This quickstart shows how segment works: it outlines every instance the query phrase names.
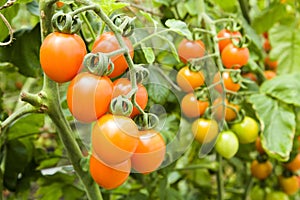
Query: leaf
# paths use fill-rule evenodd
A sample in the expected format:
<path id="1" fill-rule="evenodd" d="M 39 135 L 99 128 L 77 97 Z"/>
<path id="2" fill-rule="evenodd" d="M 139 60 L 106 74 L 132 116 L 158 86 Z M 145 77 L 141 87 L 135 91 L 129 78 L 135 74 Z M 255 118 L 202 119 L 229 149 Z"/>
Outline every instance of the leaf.
<path id="1" fill-rule="evenodd" d="M 98 4 L 103 10 L 107 15 L 110 15 L 117 10 L 125 7 L 129 5 L 128 3 L 120 2 L 116 2 L 116 0 L 103 0 L 97 1 L 99 0 L 94 0 L 94 3 Z"/>
<path id="2" fill-rule="evenodd" d="M 152 64 L 155 60 L 155 55 L 151 47 L 147 47 L 143 44 L 141 44 L 142 50 L 147 61 L 147 63 Z"/>
<path id="3" fill-rule="evenodd" d="M 276 59 L 278 62 L 278 73 L 282 74 L 287 73 L 298 72 L 300 69 L 300 59 L 299 55 L 300 49 L 300 27 L 296 25 L 294 19 L 287 19 L 285 24 L 281 24 L 273 27 L 269 32 L 269 39 L 272 46 L 273 47 L 270 53 L 270 57 Z"/>
<path id="4" fill-rule="evenodd" d="M 236 10 L 237 5 L 237 1 L 233 0 L 213 0 L 213 4 L 220 6 L 222 10 L 223 9 L 225 11 L 232 12 Z"/>
<path id="5" fill-rule="evenodd" d="M 296 106 L 300 106 L 300 97 L 299 99 L 300 93 L 300 89 L 299 91 L 300 85 L 300 74 L 288 74 L 284 75 L 278 76 L 270 80 L 264 82 L 261 87 L 261 91 L 275 98 L 288 104 L 292 104 Z"/>
<path id="6" fill-rule="evenodd" d="M 182 21 L 174 19 L 170 19 L 165 22 L 166 26 L 170 28 L 173 31 L 177 33 L 186 37 L 187 39 L 192 40 L 192 34 L 188 28 L 186 23 Z"/>
<path id="7" fill-rule="evenodd" d="M 15 40 L 12 45 L 0 48 L 0 62 L 9 62 L 15 65 L 18 69 L 20 73 L 26 76 L 33 77 L 37 77 L 42 73 L 39 60 L 39 49 L 41 44 L 40 29 L 39 23 L 32 29 L 22 29 L 14 33 Z"/>
<path id="8" fill-rule="evenodd" d="M 192 16 L 194 16 L 198 14 L 201 9 L 200 7 L 201 3 L 200 4 L 199 0 L 188 0 L 184 5 L 188 13 Z"/>
<path id="9" fill-rule="evenodd" d="M 295 121 L 295 115 L 292 108 L 286 104 L 280 101 L 278 101 L 269 97 L 264 94 L 256 94 L 251 96 L 249 100 L 253 104 L 253 108 L 256 110 L 258 118 L 262 127 L 262 131 L 261 137 L 262 141 L 262 145 L 267 152 L 269 156 L 273 157 L 280 161 L 288 161 L 290 152 L 292 150 L 293 138 L 294 138 L 296 122 Z"/>
<path id="10" fill-rule="evenodd" d="M 143 16 L 144 18 L 148 20 L 148 21 L 153 23 L 154 29 L 156 30 L 158 24 L 159 24 L 156 20 L 152 18 L 151 14 L 141 11 L 140 12 Z"/>
<path id="11" fill-rule="evenodd" d="M 156 57 L 157 62 L 164 65 L 168 65 L 168 66 L 172 67 L 178 64 L 179 63 L 177 59 L 176 58 L 175 56 L 174 58 L 174 53 L 173 53 L 169 51 L 160 51 Z M 179 56 L 176 53 L 177 57 Z"/>
<path id="12" fill-rule="evenodd" d="M 40 16 L 39 5 L 37 1 L 35 0 L 33 1 L 31 1 L 26 4 L 27 10 L 32 14 L 36 16 Z"/>
<path id="13" fill-rule="evenodd" d="M 8 8 L 1 10 L 1 15 L 2 13 L 10 24 L 15 16 L 17 16 L 18 11 L 19 9 L 19 5 L 17 4 L 14 5 Z M 6 26 L 0 18 L 0 41 L 3 41 L 7 36 L 9 32 Z M 6 1 L 1 0 L 1 5 L 3 5 Z M 1 46 L 0 50 L 2 48 Z"/>

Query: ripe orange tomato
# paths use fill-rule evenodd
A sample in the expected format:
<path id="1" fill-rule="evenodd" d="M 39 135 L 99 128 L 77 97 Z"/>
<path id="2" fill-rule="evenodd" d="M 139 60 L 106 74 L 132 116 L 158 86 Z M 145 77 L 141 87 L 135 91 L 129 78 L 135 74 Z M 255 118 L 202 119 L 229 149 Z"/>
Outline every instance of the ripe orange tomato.
<path id="1" fill-rule="evenodd" d="M 247 47 L 243 47 L 241 48 L 237 47 L 232 44 L 228 44 L 223 50 L 221 54 L 221 58 L 224 66 L 227 68 L 232 68 L 236 69 L 240 68 L 246 64 L 247 64 L 249 59 L 250 55 L 249 51 Z"/>
<path id="2" fill-rule="evenodd" d="M 247 78 L 255 82 L 257 81 L 257 77 L 256 74 L 249 72 L 247 73 L 245 73 L 241 75 L 245 78 Z"/>
<path id="3" fill-rule="evenodd" d="M 279 175 L 279 184 L 284 192 L 289 195 L 293 195 L 298 192 L 299 188 L 299 184 L 298 179 L 296 175 L 293 175 L 289 177 L 285 177 L 281 175 L 280 177 Z"/>
<path id="4" fill-rule="evenodd" d="M 265 154 L 265 151 L 262 146 L 260 137 L 257 137 L 255 143 L 256 150 L 261 154 Z"/>
<path id="5" fill-rule="evenodd" d="M 289 170 L 294 172 L 300 170 L 300 153 L 298 153 L 292 160 L 284 165 L 286 169 L 287 168 Z"/>
<path id="6" fill-rule="evenodd" d="M 124 183 L 127 179 L 130 173 L 131 167 L 131 163 L 130 159 L 126 160 L 119 164 L 113 165 L 108 165 L 102 162 L 96 155 L 92 154 L 90 158 L 89 165 L 90 173 L 95 182 L 100 186 L 106 189 L 112 189 L 116 188 Z"/>
<path id="7" fill-rule="evenodd" d="M 186 92 L 192 92 L 194 89 L 203 85 L 205 80 L 203 73 L 201 71 L 197 72 L 191 71 L 188 66 L 184 66 L 186 67 L 181 68 L 178 73 L 176 78 L 177 82 L 177 83 L 182 90 Z"/>
<path id="8" fill-rule="evenodd" d="M 139 140 L 139 133 L 138 128 L 134 121 L 130 118 L 124 116 L 120 116 L 107 114 L 102 116 L 93 127 L 92 132 L 92 150 L 101 160 L 107 164 L 117 164 L 123 162 L 131 157 L 137 147 Z"/>
<path id="9" fill-rule="evenodd" d="M 75 34 L 67 34 L 63 33 L 53 32 L 46 37 L 41 46 L 40 51 L 40 60 L 41 66 L 46 75 L 51 79 L 59 83 L 67 82 L 73 79 L 76 75 L 81 69 L 81 65 L 85 55 L 87 53 L 85 44 L 81 37 Z"/>
<path id="10" fill-rule="evenodd" d="M 223 29 L 219 32 L 218 32 L 217 36 L 219 39 L 224 38 L 229 38 L 227 39 L 218 40 L 220 41 L 218 43 L 220 52 L 222 52 L 222 51 L 227 45 L 232 43 L 232 40 L 239 41 L 239 40 L 240 39 L 236 38 L 231 39 L 231 37 L 242 37 L 241 33 L 238 31 L 231 31 L 226 29 Z"/>
<path id="11" fill-rule="evenodd" d="M 183 39 L 180 43 L 178 47 L 178 55 L 182 62 L 187 63 L 189 59 L 198 58 L 200 58 L 204 56 L 205 52 L 205 47 L 204 43 L 200 40 L 195 41 L 191 41 L 186 39 Z"/>
<path id="12" fill-rule="evenodd" d="M 226 71 L 222 73 L 222 77 L 224 84 L 225 89 L 235 92 L 237 92 L 240 88 L 241 87 L 239 83 L 237 82 L 236 84 L 233 80 L 230 75 L 230 74 L 231 73 Z M 220 81 L 220 77 L 221 77 L 220 73 L 217 73 L 214 77 L 213 83 L 216 83 Z M 217 84 L 215 87 L 216 90 L 221 93 L 222 92 L 222 88 L 220 84 Z"/>
<path id="13" fill-rule="evenodd" d="M 185 116 L 193 118 L 194 117 L 198 117 L 202 115 L 203 115 L 206 110 L 206 109 L 209 105 L 209 103 L 208 101 L 204 101 L 198 100 L 196 96 L 192 93 L 188 93 L 190 94 L 185 95 L 181 102 L 181 106 L 182 112 L 183 112 Z"/>
<path id="14" fill-rule="evenodd" d="M 144 174 L 149 173 L 154 171 L 160 166 L 163 161 L 165 157 L 166 147 L 166 145 L 163 138 L 160 133 L 154 130 L 148 130 L 144 131 L 140 131 L 139 142 L 137 147 L 134 153 L 131 158 L 132 168 L 136 170 L 136 171 Z"/>
<path id="15" fill-rule="evenodd" d="M 236 112 L 239 112 L 240 108 L 238 105 L 231 103 L 230 104 L 226 98 L 224 101 L 225 105 L 225 109 L 224 106 L 222 103 L 222 98 L 217 98 L 213 103 L 213 109 L 212 109 L 215 114 L 216 119 L 220 120 L 224 117 L 226 121 L 232 121 L 237 118 L 237 114 Z M 234 109 L 235 107 L 236 111 L 234 111 L 233 107 Z"/>
<path id="16" fill-rule="evenodd" d="M 264 71 L 265 78 L 268 80 L 272 79 L 272 78 L 276 77 L 276 72 L 269 70 L 265 70 L 267 71 Z"/>
<path id="17" fill-rule="evenodd" d="M 112 98 L 118 97 L 120 95 L 126 95 L 130 92 L 132 88 L 131 83 L 127 78 L 121 78 L 119 79 L 118 79 L 113 82 L 114 88 L 112 96 Z M 143 109 L 145 109 L 146 106 L 148 101 L 148 94 L 146 89 L 141 83 L 139 84 L 138 85 L 138 90 L 137 90 L 135 98 L 138 105 Z M 134 106 L 131 114 L 130 117 L 133 117 L 139 114 L 140 113 L 138 109 Z"/>
<path id="18" fill-rule="evenodd" d="M 273 167 L 272 163 L 268 160 L 264 162 L 258 162 L 258 160 L 253 160 L 251 164 L 251 172 L 252 176 L 260 180 L 264 180 L 265 179 L 272 173 Z"/>
<path id="19" fill-rule="evenodd" d="M 80 121 L 87 123 L 92 122 L 96 120 L 103 115 L 108 111 L 110 102 L 111 102 L 111 98 L 113 90 L 113 84 L 108 77 L 103 77 L 97 76 L 87 72 L 84 72 L 77 75 L 71 82 L 68 88 L 67 95 L 67 103 L 70 111 L 75 118 Z"/>
<path id="20" fill-rule="evenodd" d="M 200 118 L 196 120 L 195 120 L 192 125 L 192 132 L 196 140 L 200 143 L 208 143 L 210 142 L 217 137 L 218 131 L 218 125 L 216 121 L 214 120 Z"/>
<path id="21" fill-rule="evenodd" d="M 263 45 L 263 49 L 267 52 L 269 52 L 271 49 L 272 48 L 270 43 L 268 39 L 265 39 Z"/>
<path id="22" fill-rule="evenodd" d="M 272 70 L 276 70 L 277 68 L 277 64 L 278 66 L 277 60 L 271 60 L 269 56 L 267 56 L 264 61 L 265 65 L 270 69 Z"/>
<path id="23" fill-rule="evenodd" d="M 113 32 L 105 32 L 97 38 L 93 45 L 92 49 L 92 53 L 102 52 L 103 53 L 108 53 L 120 49 L 120 46 Z M 111 59 L 114 65 L 114 71 L 109 76 L 110 78 L 114 78 L 120 75 L 125 72 L 128 67 L 128 65 L 125 58 L 123 54 L 112 56 Z M 123 41 L 124 41 L 128 49 L 129 49 L 130 57 L 133 58 L 134 54 L 134 52 L 133 47 L 131 42 L 128 38 L 124 37 L 123 36 Z"/>

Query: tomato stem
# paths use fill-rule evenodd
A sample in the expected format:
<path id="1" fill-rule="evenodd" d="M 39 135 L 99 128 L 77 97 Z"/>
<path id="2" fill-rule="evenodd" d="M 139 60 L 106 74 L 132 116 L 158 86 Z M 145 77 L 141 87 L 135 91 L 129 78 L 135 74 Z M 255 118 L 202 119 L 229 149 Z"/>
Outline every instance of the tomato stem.
<path id="1" fill-rule="evenodd" d="M 217 153 L 217 159 L 219 163 L 218 167 L 217 176 L 217 181 L 218 191 L 218 195 L 217 199 L 219 200 L 223 200 L 224 187 L 223 178 L 223 173 L 222 160 L 222 156 Z"/>
<path id="2" fill-rule="evenodd" d="M 249 179 L 246 186 L 244 194 L 244 198 L 242 199 L 247 200 L 250 192 L 253 185 L 253 176 L 250 175 Z"/>
<path id="3" fill-rule="evenodd" d="M 72 16 L 72 17 L 80 13 L 90 10 L 94 10 L 99 9 L 99 6 L 95 4 L 91 4 L 91 5 L 84 6 L 77 9 L 72 12 L 67 13 Z"/>

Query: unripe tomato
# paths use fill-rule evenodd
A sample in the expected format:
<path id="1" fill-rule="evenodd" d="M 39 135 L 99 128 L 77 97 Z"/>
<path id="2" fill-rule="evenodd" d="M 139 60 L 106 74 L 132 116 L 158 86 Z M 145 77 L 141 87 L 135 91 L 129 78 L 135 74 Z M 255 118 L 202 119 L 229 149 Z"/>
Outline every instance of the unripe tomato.
<path id="1" fill-rule="evenodd" d="M 235 92 L 237 92 L 240 88 L 241 87 L 239 83 L 238 82 L 234 82 L 230 75 L 230 72 L 226 72 L 226 71 L 222 73 L 222 81 L 223 79 L 225 89 Z M 214 77 L 213 83 L 215 83 L 219 82 L 221 77 L 220 73 L 217 73 Z M 215 87 L 216 90 L 221 93 L 222 91 L 222 86 L 219 84 L 218 83 Z"/>
<path id="2" fill-rule="evenodd" d="M 113 84 L 108 77 L 103 77 L 97 76 L 87 72 L 84 72 L 77 75 L 71 82 L 68 88 L 67 95 L 67 103 L 70 111 L 77 120 L 87 123 L 95 121 L 104 114 L 108 111 L 111 98 L 113 90 Z"/>
<path id="3" fill-rule="evenodd" d="M 224 66 L 229 69 L 232 68 L 236 69 L 240 68 L 246 64 L 247 64 L 249 59 L 250 55 L 249 51 L 247 47 L 243 47 L 241 48 L 237 47 L 232 44 L 228 44 L 223 50 L 221 54 L 221 58 Z"/>
<path id="4" fill-rule="evenodd" d="M 208 143 L 215 139 L 218 133 L 218 125 L 216 121 L 215 120 L 200 118 L 196 120 L 195 120 L 192 125 L 192 132 L 196 140 L 200 143 Z"/>
<path id="5" fill-rule="evenodd" d="M 114 165 L 108 165 L 102 162 L 96 155 L 92 154 L 90 158 L 89 165 L 89 167 L 90 173 L 95 182 L 100 186 L 106 189 L 112 189 L 116 188 L 124 183 L 127 179 L 130 173 L 131 167 L 131 163 L 130 159 L 126 160 L 121 163 Z"/>
<path id="6" fill-rule="evenodd" d="M 67 34 L 63 33 L 53 32 L 46 37 L 41 46 L 40 51 L 40 60 L 41 66 L 46 75 L 51 79 L 57 82 L 61 83 L 66 82 L 72 80 L 81 69 L 81 65 L 86 54 L 86 47 L 84 41 L 78 35 L 74 34 Z"/>
<path id="7" fill-rule="evenodd" d="M 296 175 L 293 175 L 289 177 L 279 176 L 279 184 L 284 192 L 289 195 L 293 195 L 297 193 L 299 189 L 299 184 L 298 179 Z"/>
<path id="8" fill-rule="evenodd" d="M 253 119 L 251 117 L 245 116 L 243 120 L 240 122 L 232 125 L 231 129 L 236 133 L 239 139 L 239 142 L 243 144 L 254 142 L 258 136 L 259 131 L 259 127 L 257 122 Z"/>
<path id="9" fill-rule="evenodd" d="M 220 32 L 218 32 L 217 36 L 219 39 L 224 38 L 229 38 L 227 39 L 218 40 L 220 41 L 218 43 L 220 52 L 222 52 L 222 51 L 228 44 L 232 44 L 232 40 L 239 41 L 239 39 L 237 38 L 231 38 L 234 37 L 242 37 L 241 33 L 238 31 L 231 31 L 226 29 L 222 29 Z"/>
<path id="10" fill-rule="evenodd" d="M 181 102 L 181 106 L 182 112 L 183 112 L 185 116 L 193 118 L 194 117 L 198 117 L 204 114 L 204 113 L 209 105 L 208 101 L 204 101 L 198 100 L 196 96 L 192 93 L 188 93 L 190 94 L 185 95 Z"/>
<path id="11" fill-rule="evenodd" d="M 112 93 L 112 98 L 118 97 L 120 95 L 126 95 L 130 92 L 132 88 L 131 83 L 127 78 L 119 78 L 113 82 L 114 86 L 113 95 Z M 143 109 L 145 109 L 146 106 L 148 101 L 148 93 L 145 87 L 140 83 L 139 85 L 138 83 L 138 90 L 137 90 L 135 98 L 138 105 Z M 140 113 L 136 107 L 134 106 L 131 114 L 130 117 L 133 117 L 139 114 Z"/>
<path id="12" fill-rule="evenodd" d="M 270 70 L 266 70 L 265 72 L 264 70 L 264 75 L 267 80 L 271 80 L 272 78 L 276 77 L 276 72 Z"/>
<path id="13" fill-rule="evenodd" d="M 289 197 L 284 193 L 280 191 L 271 191 L 271 192 L 267 194 L 266 199 L 267 200 L 289 200 Z"/>
<path id="14" fill-rule="evenodd" d="M 266 196 L 266 194 L 265 190 L 258 185 L 254 185 L 256 186 L 252 187 L 250 194 L 250 200 L 265 200 Z"/>
<path id="15" fill-rule="evenodd" d="M 215 148 L 218 153 L 224 157 L 228 159 L 232 158 L 237 152 L 239 148 L 239 142 L 237 137 L 233 132 L 228 130 L 229 131 L 224 131 L 219 134 L 215 145 Z"/>
<path id="16" fill-rule="evenodd" d="M 251 164 L 251 172 L 252 176 L 260 180 L 264 180 L 265 179 L 272 173 L 273 167 L 272 163 L 268 160 L 264 162 L 260 162 L 257 160 L 253 160 Z"/>
<path id="17" fill-rule="evenodd" d="M 177 83 L 182 90 L 186 92 L 192 92 L 194 89 L 203 85 L 205 80 L 203 73 L 201 71 L 197 72 L 191 71 L 188 66 L 184 66 L 186 67 L 181 68 L 178 73 L 177 76 Z"/>
<path id="18" fill-rule="evenodd" d="M 255 142 L 255 146 L 257 151 L 261 154 L 265 154 L 265 151 L 262 146 L 260 137 L 257 137 L 257 138 Z"/>
<path id="19" fill-rule="evenodd" d="M 284 165 L 286 169 L 287 168 L 289 170 L 294 172 L 300 170 L 300 153 L 299 153 L 294 157 L 296 158 L 294 158 L 289 162 Z"/>
<path id="20" fill-rule="evenodd" d="M 224 117 L 226 121 L 233 121 L 237 116 L 237 112 L 239 112 L 240 108 L 238 105 L 231 103 L 229 103 L 227 99 L 224 100 L 225 105 L 225 109 L 224 106 L 222 103 L 222 98 L 217 98 L 213 103 L 213 109 L 212 109 L 215 114 L 216 119 L 220 120 Z M 223 109 L 224 107 L 224 111 Z M 234 109 L 235 107 L 235 111 Z"/>
<path id="21" fill-rule="evenodd" d="M 163 138 L 160 133 L 154 130 L 147 130 L 145 131 L 140 131 L 139 142 L 137 147 L 134 153 L 131 158 L 132 168 L 136 170 L 136 171 L 144 174 L 152 172 L 156 170 L 162 163 L 165 157 L 166 147 L 166 145 Z"/>
<path id="22" fill-rule="evenodd" d="M 92 132 L 92 147 L 93 151 L 101 160 L 107 164 L 117 164 L 123 162 L 131 157 L 137 147 L 139 140 L 138 135 L 139 137 L 139 132 L 136 124 L 132 119 L 127 117 L 108 114 L 102 116 L 93 127 Z"/>
<path id="23" fill-rule="evenodd" d="M 120 49 L 120 46 L 113 32 L 105 32 L 96 39 L 93 45 L 92 49 L 92 53 L 102 52 L 103 53 L 109 53 L 114 51 Z M 114 78 L 120 75 L 125 72 L 128 67 L 127 61 L 126 60 L 123 54 L 112 56 L 111 59 L 114 65 L 114 71 L 109 76 L 110 78 Z M 130 57 L 133 58 L 134 54 L 134 52 L 133 47 L 131 42 L 128 38 L 124 37 L 123 36 L 123 40 L 129 50 Z"/>
<path id="24" fill-rule="evenodd" d="M 204 56 L 205 52 L 205 47 L 204 43 L 200 40 L 195 41 L 191 41 L 186 39 L 184 39 L 179 43 L 178 50 L 178 55 L 182 62 L 187 63 L 189 59 L 198 58 L 200 58 Z"/>

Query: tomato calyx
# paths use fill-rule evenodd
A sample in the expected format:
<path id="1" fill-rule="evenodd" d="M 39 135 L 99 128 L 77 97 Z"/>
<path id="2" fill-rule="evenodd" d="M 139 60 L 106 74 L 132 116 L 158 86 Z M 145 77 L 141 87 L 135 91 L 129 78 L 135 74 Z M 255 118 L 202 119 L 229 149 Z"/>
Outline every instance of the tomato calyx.
<path id="1" fill-rule="evenodd" d="M 131 115 L 133 109 L 133 105 L 131 101 L 127 98 L 120 95 L 120 96 L 117 97 L 113 99 L 112 100 L 110 104 L 110 112 L 114 115 L 130 116 L 130 113 Z"/>
<path id="2" fill-rule="evenodd" d="M 57 12 L 59 13 L 54 14 L 51 21 L 52 23 L 52 25 L 55 31 L 68 34 L 74 34 L 78 32 L 81 28 L 82 23 L 78 16 L 76 15 L 72 16 L 71 14 L 66 14 L 61 12 Z"/>
<path id="3" fill-rule="evenodd" d="M 114 65 L 113 63 L 107 54 L 99 52 L 97 53 L 91 53 L 87 54 L 84 58 L 83 65 L 87 68 L 90 73 L 100 76 L 106 76 L 110 75 L 113 71 L 114 69 Z"/>
<path id="4" fill-rule="evenodd" d="M 132 73 L 136 74 L 135 75 L 136 81 L 137 84 L 141 83 L 149 78 L 149 74 L 150 74 L 149 70 L 144 67 L 141 65 L 135 65 L 135 66 Z M 130 73 L 127 73 L 127 78 L 131 81 Z"/>
<path id="5" fill-rule="evenodd" d="M 159 122 L 159 120 L 158 116 L 152 113 L 145 113 L 144 111 L 144 113 L 135 117 L 134 120 L 138 127 L 138 128 L 140 131 L 149 130 L 155 129 Z"/>
<path id="6" fill-rule="evenodd" d="M 268 161 L 268 155 L 266 154 L 259 154 L 261 155 L 257 155 L 256 160 L 260 163 L 264 163 Z"/>
<path id="7" fill-rule="evenodd" d="M 133 34 L 135 26 L 134 23 L 135 17 L 130 17 L 123 14 L 120 14 L 113 16 L 112 19 L 111 19 L 114 24 L 119 27 L 122 32 L 122 36 L 124 37 L 128 37 Z"/>

